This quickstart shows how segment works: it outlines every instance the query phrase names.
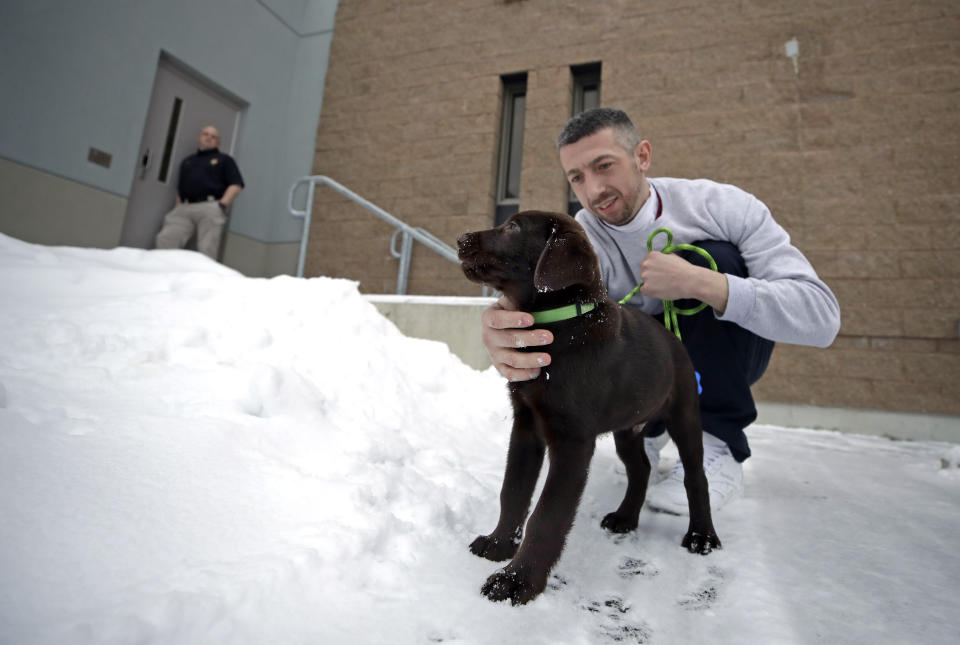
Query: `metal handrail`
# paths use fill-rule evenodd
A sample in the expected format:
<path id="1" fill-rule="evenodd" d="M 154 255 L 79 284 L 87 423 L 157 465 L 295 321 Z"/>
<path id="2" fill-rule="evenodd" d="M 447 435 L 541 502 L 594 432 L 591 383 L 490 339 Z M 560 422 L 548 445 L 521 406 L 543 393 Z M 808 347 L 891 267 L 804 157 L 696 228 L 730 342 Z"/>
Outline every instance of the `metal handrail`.
<path id="1" fill-rule="evenodd" d="M 323 184 L 360 205 L 397 229 L 391 239 L 390 248 L 392 256 L 401 260 L 398 272 L 397 294 L 405 296 L 409 274 L 409 270 L 414 240 L 418 241 L 448 260 L 459 265 L 460 261 L 455 249 L 422 228 L 410 226 L 327 176 L 315 175 L 303 177 L 294 182 L 290 189 L 288 197 L 288 211 L 292 216 L 304 218 L 304 222 L 298 260 L 297 277 L 303 277 L 304 266 L 316 184 Z M 294 209 L 294 195 L 298 187 L 303 183 L 307 184 L 306 210 Z M 401 239 L 401 250 L 395 249 L 398 235 Z"/>

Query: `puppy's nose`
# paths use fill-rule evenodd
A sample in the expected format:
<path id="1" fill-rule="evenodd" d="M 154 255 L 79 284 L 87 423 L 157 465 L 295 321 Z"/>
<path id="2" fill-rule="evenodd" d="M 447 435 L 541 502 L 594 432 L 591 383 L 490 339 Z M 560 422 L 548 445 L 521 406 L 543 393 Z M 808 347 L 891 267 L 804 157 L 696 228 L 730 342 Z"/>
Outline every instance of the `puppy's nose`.
<path id="1" fill-rule="evenodd" d="M 469 232 L 461 235 L 457 240 L 458 249 L 462 252 L 470 249 L 476 245 L 477 234 L 473 232 Z"/>

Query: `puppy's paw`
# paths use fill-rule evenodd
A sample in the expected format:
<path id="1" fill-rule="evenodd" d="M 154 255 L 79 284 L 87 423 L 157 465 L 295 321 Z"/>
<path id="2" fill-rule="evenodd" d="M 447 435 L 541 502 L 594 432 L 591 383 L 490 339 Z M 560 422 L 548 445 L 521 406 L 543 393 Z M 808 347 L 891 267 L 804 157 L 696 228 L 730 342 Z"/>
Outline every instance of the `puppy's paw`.
<path id="1" fill-rule="evenodd" d="M 546 585 L 546 576 L 535 577 L 521 569 L 513 569 L 508 566 L 502 570 L 490 575 L 480 591 L 491 601 L 498 602 L 510 599 L 512 605 L 525 604 L 541 593 Z"/>
<path id="2" fill-rule="evenodd" d="M 715 532 L 711 531 L 703 533 L 690 530 L 685 536 L 681 544 L 685 548 L 691 553 L 698 553 L 702 555 L 707 555 L 715 549 L 722 549 L 722 544 Z"/>
<path id="3" fill-rule="evenodd" d="M 627 518 L 615 512 L 611 512 L 606 515 L 601 522 L 601 527 L 608 530 L 613 533 L 626 533 L 635 530 L 638 525 L 638 517 Z"/>
<path id="4" fill-rule="evenodd" d="M 499 538 L 492 535 L 486 536 L 479 536 L 469 546 L 471 552 L 478 556 L 492 561 L 499 562 L 508 560 L 512 558 L 516 552 L 520 542 L 519 537 L 515 535 L 504 538 Z"/>

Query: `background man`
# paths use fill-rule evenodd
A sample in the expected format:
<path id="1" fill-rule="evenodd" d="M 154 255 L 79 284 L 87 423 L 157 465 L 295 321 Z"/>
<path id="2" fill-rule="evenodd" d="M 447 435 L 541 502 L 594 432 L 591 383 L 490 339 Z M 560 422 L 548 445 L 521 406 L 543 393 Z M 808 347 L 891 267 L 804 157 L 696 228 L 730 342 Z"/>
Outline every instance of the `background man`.
<path id="1" fill-rule="evenodd" d="M 235 161 L 230 156 L 219 151 L 220 134 L 214 126 L 204 126 L 198 136 L 198 152 L 184 159 L 180 166 L 176 204 L 175 208 L 166 214 L 162 228 L 156 237 L 156 249 L 183 248 L 196 230 L 198 251 L 216 260 L 226 217 L 227 209 L 243 188 L 244 182 Z"/>
<path id="2" fill-rule="evenodd" d="M 609 296 L 618 301 L 642 281 L 643 289 L 628 303 L 652 314 L 662 313 L 661 299 L 675 300 L 682 309 L 693 305 L 692 298 L 710 305 L 697 315 L 679 317 L 683 341 L 702 380 L 701 411 L 704 431 L 704 465 L 710 485 L 711 506 L 717 510 L 742 490 L 742 462 L 751 455 L 744 429 L 757 418 L 750 387 L 766 369 L 775 341 L 825 347 L 832 343 L 840 326 L 839 306 L 834 296 L 760 200 L 736 187 L 710 181 L 646 177 L 653 156 L 650 142 L 643 140 L 626 114 L 618 109 L 598 108 L 573 117 L 558 139 L 560 163 L 583 208 L 576 215 L 596 250 Z M 534 323 L 530 313 L 513 311 L 513 304 L 503 298 L 483 314 L 483 341 L 497 370 L 510 380 L 533 380 L 551 360 L 547 352 L 521 352 L 516 348 L 548 345 L 553 340 L 549 331 L 528 329 Z M 682 514 L 687 512 L 682 466 L 678 463 L 670 475 L 649 490 L 646 501 L 654 508 Z M 647 241 L 652 231 L 663 226 L 672 230 L 674 243 L 694 244 L 708 251 L 718 264 L 719 272 L 712 272 L 698 254 L 648 253 Z M 652 424 L 647 429 L 646 448 L 656 474 L 660 448 L 666 441 L 663 427 Z"/>

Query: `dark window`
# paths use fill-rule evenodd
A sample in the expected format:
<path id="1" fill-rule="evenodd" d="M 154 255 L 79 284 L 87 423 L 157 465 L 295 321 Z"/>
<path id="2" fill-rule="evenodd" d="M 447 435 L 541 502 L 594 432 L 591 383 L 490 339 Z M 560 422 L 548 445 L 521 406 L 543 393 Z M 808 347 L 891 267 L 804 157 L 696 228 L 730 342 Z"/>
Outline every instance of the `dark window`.
<path id="1" fill-rule="evenodd" d="M 496 201 L 495 226 L 500 224 L 519 210 L 522 163 L 525 105 L 526 83 L 526 74 L 502 77 L 502 89 L 503 101 L 502 105 Z"/>
<path id="2" fill-rule="evenodd" d="M 161 164 L 158 176 L 158 180 L 163 183 L 167 182 L 170 167 L 172 159 L 173 148 L 179 124 L 181 110 L 183 101 L 180 97 L 175 97 L 167 134 L 165 142 Z"/>
<path id="3" fill-rule="evenodd" d="M 601 69 L 601 62 L 579 65 L 571 67 L 573 97 L 572 95 L 571 117 L 591 108 L 600 107 Z M 573 216 L 580 210 L 581 206 L 572 189 L 568 187 L 568 213 Z"/>

